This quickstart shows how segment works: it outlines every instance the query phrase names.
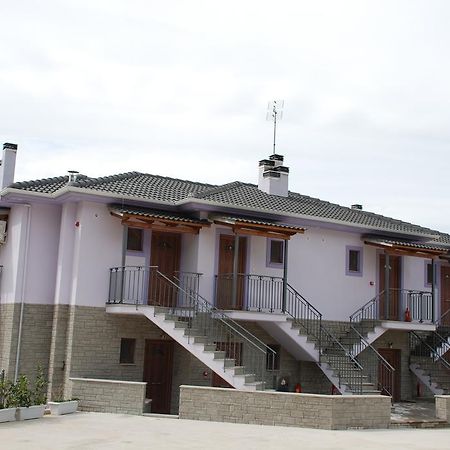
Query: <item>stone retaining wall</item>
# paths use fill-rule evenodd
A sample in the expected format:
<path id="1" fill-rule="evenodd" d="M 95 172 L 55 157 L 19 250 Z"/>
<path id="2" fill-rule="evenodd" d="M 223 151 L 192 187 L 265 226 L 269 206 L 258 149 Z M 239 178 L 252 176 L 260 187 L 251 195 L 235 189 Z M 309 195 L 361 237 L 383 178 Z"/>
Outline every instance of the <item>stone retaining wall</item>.
<path id="1" fill-rule="evenodd" d="M 184 419 L 253 424 L 304 427 L 327 429 L 369 428 L 388 428 L 390 423 L 391 401 L 390 397 L 373 395 L 367 396 L 339 396 L 256 391 L 252 392 L 230 389 L 212 388 L 189 386 L 180 386 L 180 418 Z"/>
<path id="2" fill-rule="evenodd" d="M 84 411 L 98 412 L 117 413 L 140 415 L 143 413 L 143 408 L 145 396 L 146 383 L 142 382 L 136 382 L 96 379 L 81 378 L 69 378 L 70 397 L 79 399 L 79 410 Z"/>
<path id="3" fill-rule="evenodd" d="M 437 395 L 435 397 L 436 417 L 439 419 L 446 420 L 449 424 L 450 422 L 450 396 L 448 395 Z"/>

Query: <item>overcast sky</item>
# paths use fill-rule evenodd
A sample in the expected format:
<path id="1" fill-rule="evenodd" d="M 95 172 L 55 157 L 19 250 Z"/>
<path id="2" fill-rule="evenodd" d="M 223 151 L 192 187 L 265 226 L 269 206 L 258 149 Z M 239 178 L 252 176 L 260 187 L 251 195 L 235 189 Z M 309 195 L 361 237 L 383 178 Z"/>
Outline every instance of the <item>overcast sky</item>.
<path id="1" fill-rule="evenodd" d="M 290 169 L 290 189 L 344 205 L 362 203 L 365 209 L 450 233 L 450 2 L 445 0 L 265 1 L 39 0 L 0 0 L 0 141 L 18 143 L 16 181 L 62 175 L 72 168 L 90 176 L 103 176 L 132 170 L 218 184 L 238 180 L 257 183 L 257 162 L 272 153 L 272 126 L 265 120 L 268 100 L 285 99 L 284 117 L 278 128 L 277 152 L 283 154 Z"/>

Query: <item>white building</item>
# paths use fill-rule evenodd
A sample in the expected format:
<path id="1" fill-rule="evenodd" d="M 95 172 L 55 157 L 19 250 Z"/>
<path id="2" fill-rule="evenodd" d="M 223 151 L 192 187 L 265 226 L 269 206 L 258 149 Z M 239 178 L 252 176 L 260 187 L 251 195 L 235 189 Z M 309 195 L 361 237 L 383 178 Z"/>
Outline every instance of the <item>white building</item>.
<path id="1" fill-rule="evenodd" d="M 134 172 L 98 178 L 77 174 L 26 182 L 14 182 L 15 144 L 5 144 L 1 169 L 1 218 L 6 227 L 0 251 L 2 270 L 0 310 L 0 365 L 10 377 L 32 372 L 39 362 L 48 370 L 50 396 L 66 387 L 70 377 L 147 381 L 147 395 L 155 412 L 177 411 L 179 384 L 228 385 L 241 389 L 277 388 L 282 378 L 288 381 L 288 389 L 306 392 L 354 394 L 380 391 L 397 399 L 444 392 L 450 387 L 450 364 L 445 360 L 450 321 L 450 235 L 365 211 L 358 205 L 347 208 L 287 190 L 289 171 L 279 154 L 259 162 L 258 185 L 236 182 L 212 185 Z"/>

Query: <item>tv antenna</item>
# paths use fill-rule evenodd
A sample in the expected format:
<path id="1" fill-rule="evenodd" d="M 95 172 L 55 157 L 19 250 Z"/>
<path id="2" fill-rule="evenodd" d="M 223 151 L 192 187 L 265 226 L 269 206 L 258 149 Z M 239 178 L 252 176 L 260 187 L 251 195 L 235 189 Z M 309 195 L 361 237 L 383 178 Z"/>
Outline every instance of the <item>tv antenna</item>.
<path id="1" fill-rule="evenodd" d="M 270 102 L 269 101 L 267 111 L 266 120 L 273 121 L 274 125 L 273 144 L 273 154 L 277 153 L 276 152 L 276 130 L 277 120 L 282 120 L 283 116 L 284 100 L 274 100 Z"/>

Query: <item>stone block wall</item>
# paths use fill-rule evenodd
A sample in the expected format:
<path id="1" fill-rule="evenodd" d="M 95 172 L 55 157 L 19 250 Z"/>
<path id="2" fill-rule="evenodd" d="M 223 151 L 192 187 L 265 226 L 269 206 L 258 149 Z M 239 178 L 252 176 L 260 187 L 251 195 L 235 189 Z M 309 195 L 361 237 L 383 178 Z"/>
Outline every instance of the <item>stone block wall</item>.
<path id="1" fill-rule="evenodd" d="M 69 397 L 79 399 L 79 410 L 84 411 L 128 414 L 139 415 L 143 414 L 143 410 L 145 395 L 146 383 L 140 382 L 133 382 L 109 380 L 78 378 L 69 378 Z"/>
<path id="2" fill-rule="evenodd" d="M 436 418 L 444 420 L 450 423 L 450 396 L 448 395 L 436 395 L 435 398 Z"/>
<path id="3" fill-rule="evenodd" d="M 391 402 L 389 397 L 383 396 L 339 396 L 256 391 L 251 392 L 227 389 L 186 386 L 180 386 L 180 408 L 179 413 L 181 419 L 200 420 L 237 423 L 301 427 L 328 429 L 371 428 L 388 428 L 390 423 Z"/>
<path id="4" fill-rule="evenodd" d="M 48 374 L 48 368 L 52 328 L 53 310 L 53 305 L 33 304 L 25 303 L 23 313 L 22 334 L 19 365 L 19 374 L 25 374 L 32 380 L 36 372 L 37 365 L 41 365 L 44 370 L 44 373 Z M 13 378 L 15 370 L 20 312 L 21 305 L 18 303 L 14 304 L 4 304 L 0 305 L 0 370 L 4 369 L 9 378 Z"/>

